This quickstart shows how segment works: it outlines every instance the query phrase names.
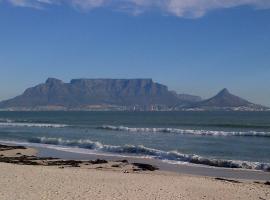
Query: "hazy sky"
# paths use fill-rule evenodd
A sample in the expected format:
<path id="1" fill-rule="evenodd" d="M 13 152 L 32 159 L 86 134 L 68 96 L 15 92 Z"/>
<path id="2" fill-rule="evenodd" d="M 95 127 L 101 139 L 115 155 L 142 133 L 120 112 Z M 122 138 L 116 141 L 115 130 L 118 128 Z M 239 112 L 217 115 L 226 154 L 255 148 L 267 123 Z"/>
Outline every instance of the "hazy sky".
<path id="1" fill-rule="evenodd" d="M 73 78 L 151 78 L 155 81 L 165 84 L 171 89 L 181 93 L 189 93 L 199 95 L 205 98 L 213 95 L 226 86 L 231 92 L 254 102 L 270 106 L 270 0 L 264 0 L 0 0 L 0 100 L 6 99 L 22 93 L 26 88 L 45 81 L 49 77 L 55 77 L 68 82 Z"/>

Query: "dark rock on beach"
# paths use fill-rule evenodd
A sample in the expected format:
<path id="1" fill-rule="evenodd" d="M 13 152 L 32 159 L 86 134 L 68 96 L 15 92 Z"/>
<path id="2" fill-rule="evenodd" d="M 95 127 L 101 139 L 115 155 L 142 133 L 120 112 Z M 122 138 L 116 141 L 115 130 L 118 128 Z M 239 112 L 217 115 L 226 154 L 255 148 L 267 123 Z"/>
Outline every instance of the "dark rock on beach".
<path id="1" fill-rule="evenodd" d="M 263 184 L 268 185 L 270 186 L 270 181 L 268 181 Z"/>
<path id="2" fill-rule="evenodd" d="M 99 159 L 92 161 L 88 161 L 92 164 L 104 164 L 108 163 L 108 161 Z"/>
<path id="3" fill-rule="evenodd" d="M 230 179 L 220 178 L 215 178 L 215 180 L 226 181 L 224 182 L 238 183 L 242 183 L 239 181 Z"/>
<path id="4" fill-rule="evenodd" d="M 139 163 L 133 163 L 133 165 L 137 167 L 143 171 L 154 171 L 160 169 L 155 166 L 149 164 Z"/>
<path id="5" fill-rule="evenodd" d="M 115 162 L 128 163 L 128 160 L 124 159 L 125 160 L 119 160 Z"/>
<path id="6" fill-rule="evenodd" d="M 22 146 L 9 146 L 0 144 L 0 151 L 14 150 L 17 149 L 26 149 L 26 147 Z"/>
<path id="7" fill-rule="evenodd" d="M 79 167 L 79 165 L 83 163 L 82 161 L 68 160 L 57 160 L 55 161 L 48 161 L 47 164 L 49 166 L 68 166 L 75 167 Z"/>

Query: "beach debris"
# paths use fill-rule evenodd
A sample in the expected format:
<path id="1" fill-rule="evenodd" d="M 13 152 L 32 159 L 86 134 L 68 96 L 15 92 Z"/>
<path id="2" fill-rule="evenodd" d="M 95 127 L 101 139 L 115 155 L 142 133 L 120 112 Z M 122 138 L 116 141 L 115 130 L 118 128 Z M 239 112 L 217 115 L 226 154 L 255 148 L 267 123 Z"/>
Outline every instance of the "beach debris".
<path id="1" fill-rule="evenodd" d="M 119 160 L 115 162 L 128 163 L 128 160 L 124 159 L 125 160 Z"/>
<path id="2" fill-rule="evenodd" d="M 22 150 L 27 149 L 26 147 L 22 146 L 9 146 L 0 144 L 0 151 L 14 150 L 17 149 L 24 149 Z"/>
<path id="3" fill-rule="evenodd" d="M 36 162 L 28 158 L 30 157 L 24 155 L 20 157 L 0 157 L 0 162 L 15 164 L 33 165 L 38 165 L 40 164 Z"/>
<path id="4" fill-rule="evenodd" d="M 52 166 L 67 166 L 76 167 L 80 167 L 80 164 L 84 163 L 82 161 L 70 160 L 57 160 L 55 161 L 49 161 L 48 160 L 47 165 Z"/>
<path id="5" fill-rule="evenodd" d="M 270 185 L 270 181 L 267 181 L 263 184 L 267 185 Z"/>
<path id="6" fill-rule="evenodd" d="M 96 160 L 90 161 L 88 161 L 92 164 L 105 164 L 109 162 L 107 160 L 97 159 Z"/>
<path id="7" fill-rule="evenodd" d="M 140 169 L 140 170 L 145 171 L 154 171 L 160 169 L 155 166 L 149 164 L 139 163 L 132 163 L 132 164 Z"/>
<path id="8" fill-rule="evenodd" d="M 118 164 L 114 164 L 110 167 L 119 168 L 121 166 Z"/>
<path id="9" fill-rule="evenodd" d="M 218 178 L 215 178 L 215 180 L 226 181 L 226 182 L 237 183 L 242 183 L 239 181 L 230 179 L 220 178 L 216 177 Z"/>

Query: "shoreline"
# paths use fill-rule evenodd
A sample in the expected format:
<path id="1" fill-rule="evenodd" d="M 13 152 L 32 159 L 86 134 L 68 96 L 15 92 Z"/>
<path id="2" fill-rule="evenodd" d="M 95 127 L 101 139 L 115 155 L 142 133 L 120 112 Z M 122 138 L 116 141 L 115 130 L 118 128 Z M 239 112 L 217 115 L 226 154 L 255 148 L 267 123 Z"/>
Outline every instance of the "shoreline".
<path id="1" fill-rule="evenodd" d="M 29 144 L 27 145 L 22 145 L 35 152 L 35 156 L 40 157 L 55 157 L 61 160 L 73 160 L 77 161 L 94 160 L 105 160 L 111 162 L 122 160 L 126 160 L 130 163 L 142 163 L 157 167 L 160 171 L 178 174 L 182 174 L 194 176 L 198 176 L 215 178 L 234 179 L 238 180 L 261 181 L 270 181 L 270 172 L 266 172 L 258 170 L 244 169 L 232 168 L 214 167 L 196 164 L 187 163 L 175 164 L 165 162 L 161 160 L 150 158 L 144 158 L 133 156 L 129 156 L 97 153 L 97 152 L 91 154 L 85 153 L 71 152 L 57 149 L 53 149 L 48 147 L 42 147 Z M 4 144 L 14 146 L 14 144 L 6 143 L 2 143 Z"/>
<path id="2" fill-rule="evenodd" d="M 215 199 L 225 200 L 230 199 L 238 199 L 242 200 L 251 199 L 269 199 L 270 195 L 269 182 L 262 182 L 247 180 L 238 180 L 209 177 L 171 172 L 160 170 L 151 170 L 150 165 L 144 169 L 134 163 L 130 160 L 112 161 L 108 162 L 104 160 L 80 161 L 40 157 L 44 152 L 31 148 L 26 148 L 22 146 L 1 146 L 0 152 L 1 156 L 0 169 L 0 196 L 1 200 L 19 199 L 28 200 L 48 199 L 65 200 L 77 199 L 84 200 L 93 199 L 97 200 L 126 199 L 134 200 L 139 199 L 180 199 L 184 200 Z M 2 161 L 9 157 L 12 161 L 19 160 L 18 164 L 6 163 Z M 27 161 L 31 160 L 40 163 L 37 165 Z"/>
<path id="3" fill-rule="evenodd" d="M 60 158 L 65 159 L 83 160 L 94 159 L 103 159 L 112 161 L 124 159 L 128 160 L 130 162 L 136 162 L 150 164 L 158 167 L 160 171 L 176 173 L 177 174 L 183 174 L 195 176 L 210 177 L 215 178 L 217 177 L 222 178 L 243 180 L 266 181 L 270 181 L 270 172 L 264 172 L 259 170 L 243 169 L 230 168 L 214 167 L 196 164 L 187 163 L 179 164 L 172 164 L 165 162 L 161 160 L 149 158 L 144 158 L 128 156 L 121 156 L 109 154 L 88 154 L 69 152 L 53 149 L 38 147 L 34 147 L 38 149 L 38 155 L 44 157 L 55 155 Z"/>

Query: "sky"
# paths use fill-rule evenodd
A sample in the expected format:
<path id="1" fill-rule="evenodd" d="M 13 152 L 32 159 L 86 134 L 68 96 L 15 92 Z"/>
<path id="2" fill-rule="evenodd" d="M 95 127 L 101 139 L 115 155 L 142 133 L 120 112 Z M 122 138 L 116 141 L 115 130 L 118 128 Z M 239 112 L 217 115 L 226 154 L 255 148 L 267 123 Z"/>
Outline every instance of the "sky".
<path id="1" fill-rule="evenodd" d="M 270 106 L 270 0 L 265 0 L 0 0 L 0 101 L 20 94 L 27 88 L 43 82 L 49 77 L 54 77 L 67 82 L 74 78 L 151 78 L 155 81 L 166 85 L 172 90 L 182 93 L 187 93 L 201 96 L 205 98 L 211 97 L 223 88 L 227 88 L 233 93 L 256 103 Z"/>

